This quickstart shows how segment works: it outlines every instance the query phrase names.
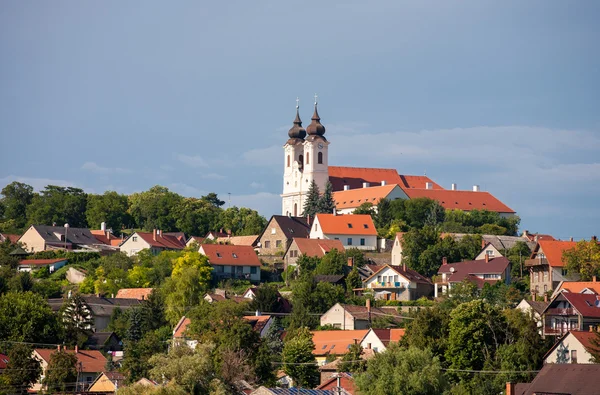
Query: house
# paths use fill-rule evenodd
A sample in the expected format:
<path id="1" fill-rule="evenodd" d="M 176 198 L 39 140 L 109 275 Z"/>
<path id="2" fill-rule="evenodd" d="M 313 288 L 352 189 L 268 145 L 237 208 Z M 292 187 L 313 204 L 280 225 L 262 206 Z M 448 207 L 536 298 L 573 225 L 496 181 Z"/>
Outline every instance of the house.
<path id="1" fill-rule="evenodd" d="M 207 256 L 209 262 L 213 268 L 213 276 L 218 280 L 230 278 L 235 279 L 246 279 L 255 282 L 260 282 L 260 269 L 261 263 L 254 249 L 250 246 L 223 245 L 213 244 L 201 244 L 199 250 L 200 253 Z"/>
<path id="2" fill-rule="evenodd" d="M 529 259 L 525 261 L 525 267 L 529 268 L 530 278 L 530 289 L 533 294 L 540 296 L 549 291 L 553 291 L 561 281 L 575 281 L 580 279 L 575 275 L 568 275 L 562 256 L 563 252 L 576 246 L 576 242 L 572 241 L 565 241 L 545 240 L 543 239 L 538 241 Z"/>
<path id="3" fill-rule="evenodd" d="M 525 313 L 525 314 L 532 315 L 534 320 L 535 320 L 539 329 L 539 333 L 542 334 L 542 325 L 543 327 L 542 315 L 544 311 L 547 307 L 549 303 L 547 302 L 534 301 L 532 300 L 524 299 L 515 307 Z"/>
<path id="4" fill-rule="evenodd" d="M 31 272 L 43 268 L 48 268 L 49 272 L 52 273 L 56 270 L 64 266 L 68 263 L 68 259 L 62 258 L 58 258 L 54 259 L 29 259 L 21 260 L 18 265 L 18 271 L 23 272 Z"/>
<path id="5" fill-rule="evenodd" d="M 370 215 L 364 215 L 360 214 L 356 215 L 317 214 L 311 227 L 310 236 L 311 239 L 321 239 L 340 240 L 345 248 L 356 248 L 364 250 L 376 250 L 377 246 L 377 231 Z"/>
<path id="6" fill-rule="evenodd" d="M 273 317 L 270 315 L 260 315 L 260 312 L 257 312 L 257 315 L 245 316 L 243 318 L 250 323 L 254 331 L 258 332 L 261 338 L 264 338 L 267 334 L 270 328 L 273 323 Z"/>
<path id="7" fill-rule="evenodd" d="M 299 257 L 303 255 L 310 257 L 316 257 L 321 258 L 326 255 L 330 251 L 335 249 L 341 252 L 345 251 L 343 244 L 340 240 L 312 239 L 306 238 L 300 238 L 294 237 L 284 255 L 284 267 L 286 270 L 289 265 L 296 265 Z"/>
<path id="8" fill-rule="evenodd" d="M 333 355 L 336 356 L 342 356 L 347 353 L 351 345 L 356 344 L 360 344 L 369 331 L 370 330 L 365 329 L 361 330 L 328 331 L 312 331 L 313 338 L 313 342 L 315 346 L 313 353 L 318 364 L 321 365 L 325 364 L 327 358 Z"/>
<path id="9" fill-rule="evenodd" d="M 363 288 L 359 291 L 364 292 L 368 290 L 371 291 L 376 299 L 391 300 L 401 300 L 405 301 L 412 300 L 416 300 L 422 297 L 429 297 L 433 292 L 433 284 L 429 279 L 421 275 L 415 271 L 406 267 L 406 265 L 398 266 L 385 265 L 381 267 L 368 278 L 363 281 Z"/>
<path id="10" fill-rule="evenodd" d="M 396 307 L 371 307 L 370 299 L 367 299 L 366 306 L 349 305 L 337 303 L 320 317 L 320 326 L 330 325 L 337 329 L 347 330 L 370 329 L 372 320 L 378 317 L 392 317 L 396 321 L 400 321 L 401 317 L 398 313 Z"/>
<path id="11" fill-rule="evenodd" d="M 315 389 L 320 390 L 327 390 L 332 391 L 337 394 L 345 394 L 354 395 L 356 390 L 354 383 L 354 379 L 351 374 L 345 373 L 340 373 L 335 375 L 324 381 L 322 380 L 320 385 Z"/>
<path id="12" fill-rule="evenodd" d="M 123 239 L 115 236 L 110 229 L 107 229 L 105 222 L 101 222 L 101 229 L 97 230 L 90 230 L 90 232 L 100 243 L 112 246 L 117 247 L 123 242 Z"/>
<path id="13" fill-rule="evenodd" d="M 231 300 L 237 303 L 248 303 L 252 300 L 244 296 L 230 295 L 223 289 L 216 289 L 211 293 L 206 293 L 203 299 L 210 303 L 218 302 L 226 300 Z"/>
<path id="14" fill-rule="evenodd" d="M 553 294 L 552 293 L 552 298 L 556 296 L 559 293 L 564 292 L 581 293 L 585 293 L 600 294 L 600 282 L 598 282 L 595 275 L 591 281 L 561 281 L 556 288 Z"/>
<path id="15" fill-rule="evenodd" d="M 156 382 L 152 380 L 145 378 L 141 378 L 141 379 L 137 381 L 134 385 L 139 385 L 147 387 L 156 387 L 160 385 Z"/>
<path id="16" fill-rule="evenodd" d="M 597 394 L 600 387 L 600 364 L 545 364 L 531 383 L 507 383 L 506 388 L 506 394 L 517 395 L 592 395 Z"/>
<path id="17" fill-rule="evenodd" d="M 118 388 L 125 385 L 125 376 L 118 372 L 112 371 L 114 372 L 102 372 L 90 386 L 88 390 L 89 393 L 100 393 L 104 394 L 109 393 L 116 393 Z"/>
<path id="18" fill-rule="evenodd" d="M 123 354 L 123 343 L 119 337 L 113 332 L 93 332 L 88 338 L 84 345 L 87 348 L 94 350 L 99 350 L 107 355 L 111 355 L 114 361 L 122 360 Z"/>
<path id="19" fill-rule="evenodd" d="M 590 364 L 595 362 L 590 350 L 599 349 L 591 342 L 593 338 L 596 341 L 600 340 L 600 334 L 596 331 L 591 329 L 587 331 L 570 331 L 558 339 L 558 340 L 546 354 L 544 358 L 544 364 Z"/>
<path id="20" fill-rule="evenodd" d="M 405 329 L 403 328 L 374 329 L 371 328 L 360 343 L 362 348 L 368 350 L 372 350 L 377 353 L 385 351 L 391 342 L 399 342 L 405 333 Z"/>
<path id="21" fill-rule="evenodd" d="M 246 246 L 255 246 L 259 235 L 239 236 L 231 236 L 229 235 L 225 237 L 219 237 L 215 240 L 217 244 L 226 244 Z"/>
<path id="22" fill-rule="evenodd" d="M 180 320 L 175 327 L 173 331 L 173 344 L 185 344 L 192 349 L 195 349 L 199 341 L 187 337 L 186 331 L 191 322 L 190 318 L 183 316 Z"/>
<path id="23" fill-rule="evenodd" d="M 402 238 L 405 232 L 397 232 L 394 238 L 393 243 L 391 255 L 391 264 L 395 266 L 400 266 L 402 263 L 403 256 L 402 255 L 403 250 L 402 245 Z"/>
<path id="24" fill-rule="evenodd" d="M 63 346 L 63 350 L 70 354 L 74 354 L 77 358 L 78 364 L 78 378 L 77 382 L 78 388 L 84 390 L 88 388 L 100 374 L 104 371 L 107 360 L 100 351 L 94 350 L 80 350 L 77 348 L 70 350 Z M 61 346 L 56 349 L 49 349 L 35 348 L 33 351 L 33 357 L 39 360 L 42 368 L 42 374 L 37 383 L 32 386 L 33 390 L 38 392 L 43 389 L 42 382 L 46 375 L 49 362 L 53 353 L 57 352 Z"/>
<path id="25" fill-rule="evenodd" d="M 218 230 L 220 231 L 210 231 L 205 235 L 204 239 L 209 239 L 207 240 L 215 241 L 219 238 L 227 237 L 229 233 L 230 232 L 223 232 L 223 229 Z"/>
<path id="26" fill-rule="evenodd" d="M 571 330 L 576 330 L 583 331 L 587 329 L 591 326 L 596 326 L 600 324 L 600 296 L 593 294 L 562 292 L 552 299 L 542 314 L 543 320 L 543 335 L 550 336 L 563 335 Z"/>
<path id="27" fill-rule="evenodd" d="M 129 256 L 133 256 L 143 249 L 148 249 L 155 255 L 157 255 L 161 252 L 167 250 L 180 250 L 184 249 L 186 245 L 185 242 L 173 235 L 165 234 L 160 230 L 155 229 L 151 232 L 135 232 L 126 239 L 120 246 L 120 251 Z"/>
<path id="28" fill-rule="evenodd" d="M 357 208 L 363 204 L 368 203 L 372 204 L 375 211 L 380 200 L 385 199 L 392 200 L 408 198 L 405 192 L 396 184 L 387 184 L 383 180 L 380 185 L 374 186 L 367 182 L 363 183 L 362 188 L 350 189 L 349 185 L 344 185 L 344 190 L 333 193 L 333 199 L 335 202 L 337 213 L 342 214 L 352 214 Z"/>
<path id="29" fill-rule="evenodd" d="M 290 388 L 269 388 L 261 386 L 249 394 L 251 395 L 348 395 L 348 393 L 342 390 L 335 390 L 313 389 L 302 388 L 298 387 Z"/>
<path id="30" fill-rule="evenodd" d="M 154 288 L 123 288 L 119 289 L 115 297 L 117 298 L 134 299 L 143 300 L 147 300 L 152 293 Z"/>
<path id="31" fill-rule="evenodd" d="M 107 328 L 114 310 L 118 309 L 125 310 L 140 305 L 141 301 L 137 299 L 111 298 L 108 298 L 92 295 L 82 297 L 87 309 L 93 320 L 93 325 L 91 329 L 96 332 Z M 66 300 L 61 298 L 48 299 L 48 303 L 54 312 L 58 312 Z"/>
<path id="32" fill-rule="evenodd" d="M 339 369 L 342 362 L 342 357 L 337 357 L 332 361 L 319 366 L 318 368 L 320 373 L 320 386 L 328 382 L 333 378 L 339 376 Z M 363 348 L 360 356 L 361 360 L 365 360 L 366 361 L 375 356 L 375 352 L 371 349 L 365 349 Z"/>
<path id="33" fill-rule="evenodd" d="M 24 249 L 29 252 L 33 253 L 46 250 L 61 249 L 75 250 L 80 249 L 90 249 L 91 246 L 103 244 L 86 228 L 76 228 L 65 226 L 57 226 L 31 225 L 23 235 L 19 238 L 18 242 L 22 244 Z"/>
<path id="34" fill-rule="evenodd" d="M 12 244 L 17 244 L 17 243 L 21 237 L 21 235 L 15 234 L 0 233 L 0 243 L 3 243 L 7 241 L 7 240 Z"/>
<path id="35" fill-rule="evenodd" d="M 482 250 L 476 255 L 475 260 L 483 260 L 487 255 L 490 259 L 491 258 L 503 257 L 502 253 L 491 243 L 486 241 L 482 239 Z"/>
<path id="36" fill-rule="evenodd" d="M 510 284 L 510 263 L 507 258 L 503 257 L 490 259 L 488 255 L 485 255 L 485 259 L 481 260 L 466 261 L 448 264 L 446 257 L 443 258 L 443 262 L 438 271 L 438 280 L 435 281 L 434 290 L 434 297 L 438 298 L 439 293 L 444 294 L 450 292 L 453 285 L 466 280 L 475 284 L 478 289 L 482 289 L 485 283 L 492 285 L 503 280 L 506 284 Z"/>
<path id="37" fill-rule="evenodd" d="M 524 230 L 521 237 L 525 238 L 532 242 L 536 243 L 540 240 L 549 240 L 554 241 L 556 240 L 553 236 L 545 234 L 534 233 L 530 233 L 528 230 Z"/>
<path id="38" fill-rule="evenodd" d="M 274 255 L 278 253 L 283 254 L 289 247 L 293 238 L 308 238 L 310 233 L 309 219 L 303 217 L 299 217 L 279 215 L 273 215 L 270 219 L 267 225 L 263 231 L 258 237 L 256 245 L 260 255 Z"/>
<path id="39" fill-rule="evenodd" d="M 186 243 L 186 247 L 190 247 L 192 244 L 196 244 L 198 245 L 202 244 L 205 240 L 205 238 L 204 237 L 196 236 L 190 236 Z"/>

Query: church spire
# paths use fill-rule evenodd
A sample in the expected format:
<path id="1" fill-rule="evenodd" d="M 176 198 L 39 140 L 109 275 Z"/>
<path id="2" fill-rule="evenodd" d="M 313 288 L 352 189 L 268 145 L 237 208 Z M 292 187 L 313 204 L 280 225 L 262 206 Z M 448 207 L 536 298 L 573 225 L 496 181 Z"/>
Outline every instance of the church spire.
<path id="1" fill-rule="evenodd" d="M 321 124 L 320 119 L 317 108 L 318 104 L 318 97 L 315 93 L 314 100 L 314 113 L 311 119 L 312 121 L 310 125 L 306 128 L 306 132 L 311 136 L 323 136 L 325 133 L 325 127 Z"/>
<path id="2" fill-rule="evenodd" d="M 299 98 L 297 98 L 296 101 L 296 116 L 294 122 L 293 121 L 294 126 L 289 130 L 288 135 L 291 139 L 304 139 L 306 136 L 306 131 L 302 126 L 302 122 L 300 118 L 299 111 Z"/>

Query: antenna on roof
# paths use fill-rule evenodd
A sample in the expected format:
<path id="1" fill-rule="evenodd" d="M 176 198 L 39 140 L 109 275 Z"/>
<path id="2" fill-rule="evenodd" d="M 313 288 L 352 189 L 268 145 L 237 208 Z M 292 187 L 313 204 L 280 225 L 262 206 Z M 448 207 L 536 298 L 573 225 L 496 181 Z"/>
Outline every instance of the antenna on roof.
<path id="1" fill-rule="evenodd" d="M 426 172 L 426 168 L 424 171 L 424 175 L 426 176 L 427 175 Z"/>

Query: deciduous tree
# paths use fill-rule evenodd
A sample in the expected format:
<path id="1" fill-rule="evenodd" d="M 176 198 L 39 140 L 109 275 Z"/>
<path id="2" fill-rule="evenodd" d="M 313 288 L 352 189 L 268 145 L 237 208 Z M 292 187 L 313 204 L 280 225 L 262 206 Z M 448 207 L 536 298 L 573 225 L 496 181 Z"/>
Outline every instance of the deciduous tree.
<path id="1" fill-rule="evenodd" d="M 582 281 L 589 281 L 595 276 L 600 276 L 600 244 L 595 240 L 586 241 L 582 240 L 576 244 L 576 246 L 563 252 L 563 260 L 566 261 L 566 267 L 569 273 L 580 275 Z"/>
<path id="2" fill-rule="evenodd" d="M 26 211 L 34 196 L 33 188 L 29 185 L 15 181 L 7 185 L 2 189 L 1 193 L 3 197 L 0 201 L 3 208 L 0 218 L 0 225 L 3 231 L 15 231 L 23 229 L 26 225 L 27 221 Z M 11 226 L 5 226 L 10 221 Z"/>
<path id="3" fill-rule="evenodd" d="M 0 393 L 26 395 L 33 384 L 37 382 L 42 372 L 41 366 L 38 360 L 32 356 L 33 349 L 30 345 L 22 344 L 14 344 L 7 353 L 8 361 L 6 368 L 0 376 Z"/>
<path id="4" fill-rule="evenodd" d="M 74 353 L 69 353 L 64 350 L 52 352 L 46 371 L 46 375 L 42 383 L 47 386 L 47 390 L 49 393 L 70 391 L 75 391 L 78 377 L 77 366 L 78 360 Z"/>
<path id="5" fill-rule="evenodd" d="M 118 234 L 122 228 L 129 228 L 133 225 L 131 217 L 128 212 L 128 199 L 126 195 L 121 195 L 114 191 L 107 191 L 101 195 L 88 195 L 86 212 L 85 213 L 87 222 L 92 229 L 99 229 L 102 222 L 106 223 L 107 228 L 112 229 L 115 234 Z"/>
<path id="6" fill-rule="evenodd" d="M 297 331 L 295 335 L 291 338 L 286 340 L 282 355 L 283 369 L 292 379 L 297 387 L 314 388 L 319 382 L 319 372 L 313 353 L 314 345 L 311 332 L 306 327 Z"/>

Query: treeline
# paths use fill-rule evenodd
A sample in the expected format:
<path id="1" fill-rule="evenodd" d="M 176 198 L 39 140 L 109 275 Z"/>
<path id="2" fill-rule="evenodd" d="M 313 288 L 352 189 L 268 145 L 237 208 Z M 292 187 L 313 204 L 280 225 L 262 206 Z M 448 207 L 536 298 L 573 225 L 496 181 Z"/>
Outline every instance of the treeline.
<path id="1" fill-rule="evenodd" d="M 18 182 L 13 182 L 2 189 L 0 203 L 0 231 L 8 233 L 20 233 L 33 224 L 51 225 L 55 223 L 61 226 L 66 223 L 73 227 L 87 227 L 98 230 L 103 221 L 117 235 L 124 229 L 140 229 L 145 230 L 160 229 L 166 232 L 181 231 L 188 235 L 205 235 L 209 230 L 228 229 L 235 235 L 247 235 L 258 234 L 266 224 L 266 219 L 253 209 L 233 207 L 223 209 L 225 202 L 219 199 L 216 193 L 210 193 L 199 198 L 182 196 L 162 186 L 154 186 L 147 191 L 125 195 L 110 190 L 102 194 L 89 194 L 78 188 L 49 185 L 37 194 L 30 185 Z"/>

